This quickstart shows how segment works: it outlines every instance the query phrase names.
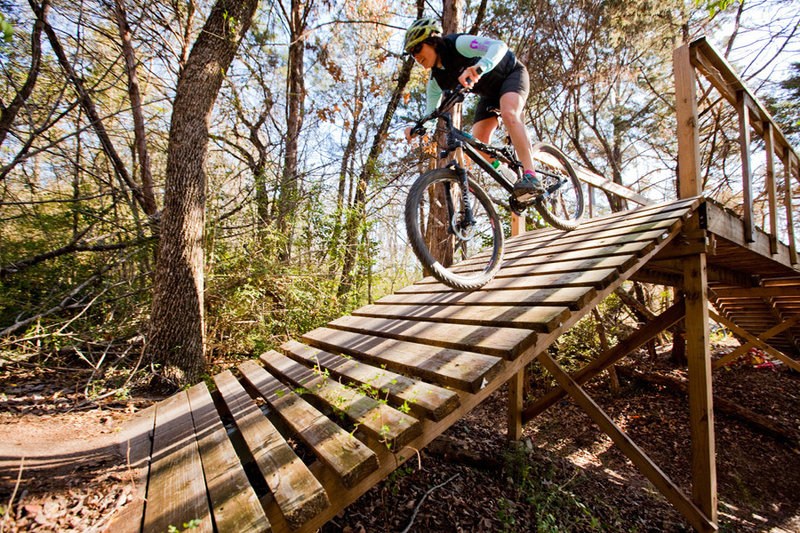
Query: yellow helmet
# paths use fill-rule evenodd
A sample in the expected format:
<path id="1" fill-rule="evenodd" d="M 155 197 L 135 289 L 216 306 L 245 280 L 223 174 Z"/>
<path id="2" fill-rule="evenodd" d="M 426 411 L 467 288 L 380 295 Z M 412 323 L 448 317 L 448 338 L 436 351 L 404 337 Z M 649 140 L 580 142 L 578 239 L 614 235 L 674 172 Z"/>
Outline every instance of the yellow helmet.
<path id="1" fill-rule="evenodd" d="M 412 23 L 412 25 L 406 30 L 404 42 L 404 48 L 405 52 L 409 52 L 413 47 L 422 42 L 435 33 L 441 34 L 442 32 L 441 28 L 436 20 L 432 18 L 421 18 Z"/>

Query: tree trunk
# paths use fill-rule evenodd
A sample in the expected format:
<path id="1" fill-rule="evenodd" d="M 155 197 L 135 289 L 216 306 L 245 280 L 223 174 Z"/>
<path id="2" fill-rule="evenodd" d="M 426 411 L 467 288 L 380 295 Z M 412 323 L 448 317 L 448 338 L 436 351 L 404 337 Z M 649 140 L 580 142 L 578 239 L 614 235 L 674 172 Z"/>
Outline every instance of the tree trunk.
<path id="1" fill-rule="evenodd" d="M 277 227 L 279 232 L 286 240 L 279 255 L 281 260 L 286 261 L 291 257 L 292 235 L 297 204 L 299 199 L 298 158 L 299 136 L 303 123 L 305 89 L 304 84 L 304 49 L 305 43 L 304 34 L 306 30 L 307 20 L 312 3 L 307 3 L 301 0 L 292 0 L 288 20 L 290 35 L 289 56 L 288 60 L 287 128 L 285 142 L 285 156 L 278 202 Z"/>
<path id="2" fill-rule="evenodd" d="M 122 43 L 122 47 L 128 79 L 128 91 L 134 124 L 134 142 L 139 161 L 140 168 L 143 200 L 143 207 L 147 216 L 152 217 L 156 214 L 157 210 L 149 157 L 146 144 L 146 134 L 135 57 L 131 36 L 131 31 L 127 19 L 124 0 L 115 0 L 115 15 Z"/>
<path id="3" fill-rule="evenodd" d="M 204 282 L 203 271 L 204 261 L 203 238 L 205 217 L 206 177 L 203 166 L 207 150 L 209 118 L 225 73 L 233 60 L 241 38 L 249 28 L 258 0 L 217 0 L 196 42 L 178 79 L 168 143 L 164 207 L 156 268 L 151 319 L 151 334 L 147 347 L 147 355 L 152 362 L 162 365 L 162 376 L 180 385 L 197 381 L 205 368 L 203 298 Z"/>
<path id="4" fill-rule="evenodd" d="M 34 23 L 31 35 L 31 62 L 27 78 L 21 89 L 15 95 L 7 107 L 3 107 L 2 103 L 0 103 L 0 145 L 1 147 L 13 124 L 16 117 L 24 104 L 31 95 L 37 80 L 40 70 L 42 50 L 41 45 L 41 35 L 49 8 L 50 0 L 44 0 L 38 12 L 42 15 L 38 15 Z"/>
<path id="5" fill-rule="evenodd" d="M 437 186 L 433 193 L 438 198 L 430 202 L 431 208 L 429 214 L 428 233 L 425 237 L 429 249 L 436 260 L 444 266 L 450 266 L 453 262 L 455 241 L 453 236 L 448 233 L 447 228 L 439 224 L 429 223 L 433 220 L 447 220 L 444 186 Z M 461 31 L 463 15 L 463 0 L 443 0 L 442 28 L 444 35 Z M 446 137 L 443 131 L 444 122 L 439 120 L 436 137 L 438 155 L 446 146 Z M 461 104 L 454 106 L 451 112 L 454 127 L 461 127 Z M 439 159 L 437 167 L 442 167 L 448 161 Z"/>

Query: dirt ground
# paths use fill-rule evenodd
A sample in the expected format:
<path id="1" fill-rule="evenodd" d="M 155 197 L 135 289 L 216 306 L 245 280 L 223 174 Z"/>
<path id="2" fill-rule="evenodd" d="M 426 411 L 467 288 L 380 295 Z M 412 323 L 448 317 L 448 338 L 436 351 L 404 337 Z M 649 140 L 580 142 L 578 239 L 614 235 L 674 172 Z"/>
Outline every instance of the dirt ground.
<path id="1" fill-rule="evenodd" d="M 525 427 L 522 445 L 511 447 L 505 441 L 505 394 L 500 390 L 444 434 L 447 440 L 466 452 L 466 458 L 423 452 L 420 464 L 413 460 L 364 495 L 325 526 L 322 532 L 429 531 L 477 532 L 488 531 L 691 531 L 687 523 L 573 402 L 564 399 Z M 89 375 L 79 370 L 5 365 L 0 368 L 0 531 L 100 531 L 128 502 L 135 489 L 119 443 L 125 422 L 155 399 L 142 397 L 107 401 L 101 406 L 85 403 L 81 392 Z M 757 359 L 748 359 L 714 374 L 714 393 L 767 417 L 795 437 L 794 443 L 763 434 L 740 420 L 723 414 L 716 414 L 717 473 L 721 532 L 800 532 L 800 394 L 800 376 L 780 366 L 765 365 Z M 681 393 L 621 377 L 620 395 L 613 397 L 602 379 L 586 387 L 594 399 L 684 491 L 690 492 L 690 458 L 687 397 Z M 663 355 L 653 362 L 643 353 L 624 363 L 642 372 L 685 377 L 685 372 L 672 369 Z"/>

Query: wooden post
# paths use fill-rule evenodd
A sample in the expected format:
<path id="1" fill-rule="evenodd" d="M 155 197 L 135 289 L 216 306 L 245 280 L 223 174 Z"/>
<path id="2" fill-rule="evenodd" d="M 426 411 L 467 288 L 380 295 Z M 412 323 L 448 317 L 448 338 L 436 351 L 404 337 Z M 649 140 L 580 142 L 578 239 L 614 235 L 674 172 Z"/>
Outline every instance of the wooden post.
<path id="1" fill-rule="evenodd" d="M 522 435 L 522 414 L 524 402 L 524 395 L 526 376 L 526 367 L 524 367 L 508 381 L 508 407 L 507 420 L 508 424 L 507 437 L 509 441 L 517 441 L 521 439 Z M 513 237 L 524 233 L 526 228 L 526 218 L 524 214 L 519 216 L 512 213 L 511 224 L 511 236 Z"/>
<path id="2" fill-rule="evenodd" d="M 774 153 L 775 147 L 775 130 L 771 122 L 766 121 L 763 123 L 764 131 L 765 149 L 767 157 L 766 166 L 766 186 L 768 198 L 768 205 L 770 221 L 769 235 L 770 251 L 773 255 L 778 253 L 778 220 L 776 190 Z"/>
<path id="3" fill-rule="evenodd" d="M 695 70 L 691 63 L 690 56 L 690 46 L 686 44 L 676 49 L 673 54 L 673 63 L 676 93 L 676 106 L 678 145 L 678 198 L 687 198 L 702 195 L 702 186 L 700 166 L 699 123 L 697 104 L 697 93 L 695 75 Z"/>
<path id="4" fill-rule="evenodd" d="M 592 184 L 587 184 L 588 194 L 588 206 L 589 218 L 594 218 L 594 208 L 595 188 Z"/>
<path id="5" fill-rule="evenodd" d="M 798 163 L 794 157 L 788 145 L 784 151 L 784 169 L 785 191 L 784 203 L 786 208 L 787 228 L 789 243 L 790 260 L 792 264 L 797 264 L 797 252 L 795 235 L 794 230 L 792 192 L 792 185 L 791 180 L 793 167 L 797 167 Z M 800 167 L 797 171 L 800 172 Z"/>
<path id="6" fill-rule="evenodd" d="M 752 184 L 752 169 L 750 155 L 750 107 L 751 101 L 749 96 L 743 89 L 737 92 L 737 107 L 739 122 L 739 140 L 741 153 L 743 198 L 744 238 L 746 242 L 754 242 L 753 229 L 753 207 Z"/>
<path id="7" fill-rule="evenodd" d="M 689 393 L 692 459 L 693 501 L 713 524 L 717 524 L 717 490 L 715 456 L 715 448 L 709 329 L 708 323 L 707 276 L 706 253 L 701 253 L 684 257 L 684 293 L 686 313 L 686 343 L 688 363 Z M 698 224 L 690 221 L 690 227 Z"/>

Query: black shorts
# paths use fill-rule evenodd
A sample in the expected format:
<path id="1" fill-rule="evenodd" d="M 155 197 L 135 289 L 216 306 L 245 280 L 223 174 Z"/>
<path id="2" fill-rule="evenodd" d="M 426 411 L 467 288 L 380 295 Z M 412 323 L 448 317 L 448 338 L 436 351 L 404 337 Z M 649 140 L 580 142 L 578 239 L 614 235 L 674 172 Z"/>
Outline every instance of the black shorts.
<path id="1" fill-rule="evenodd" d="M 498 116 L 500 107 L 500 98 L 504 93 L 514 92 L 520 95 L 524 101 L 526 101 L 530 90 L 530 83 L 529 74 L 525 66 L 521 63 L 517 62 L 514 68 L 502 82 L 500 89 L 497 93 L 491 96 L 482 95 L 476 106 L 473 123 L 476 123 L 487 118 Z"/>

